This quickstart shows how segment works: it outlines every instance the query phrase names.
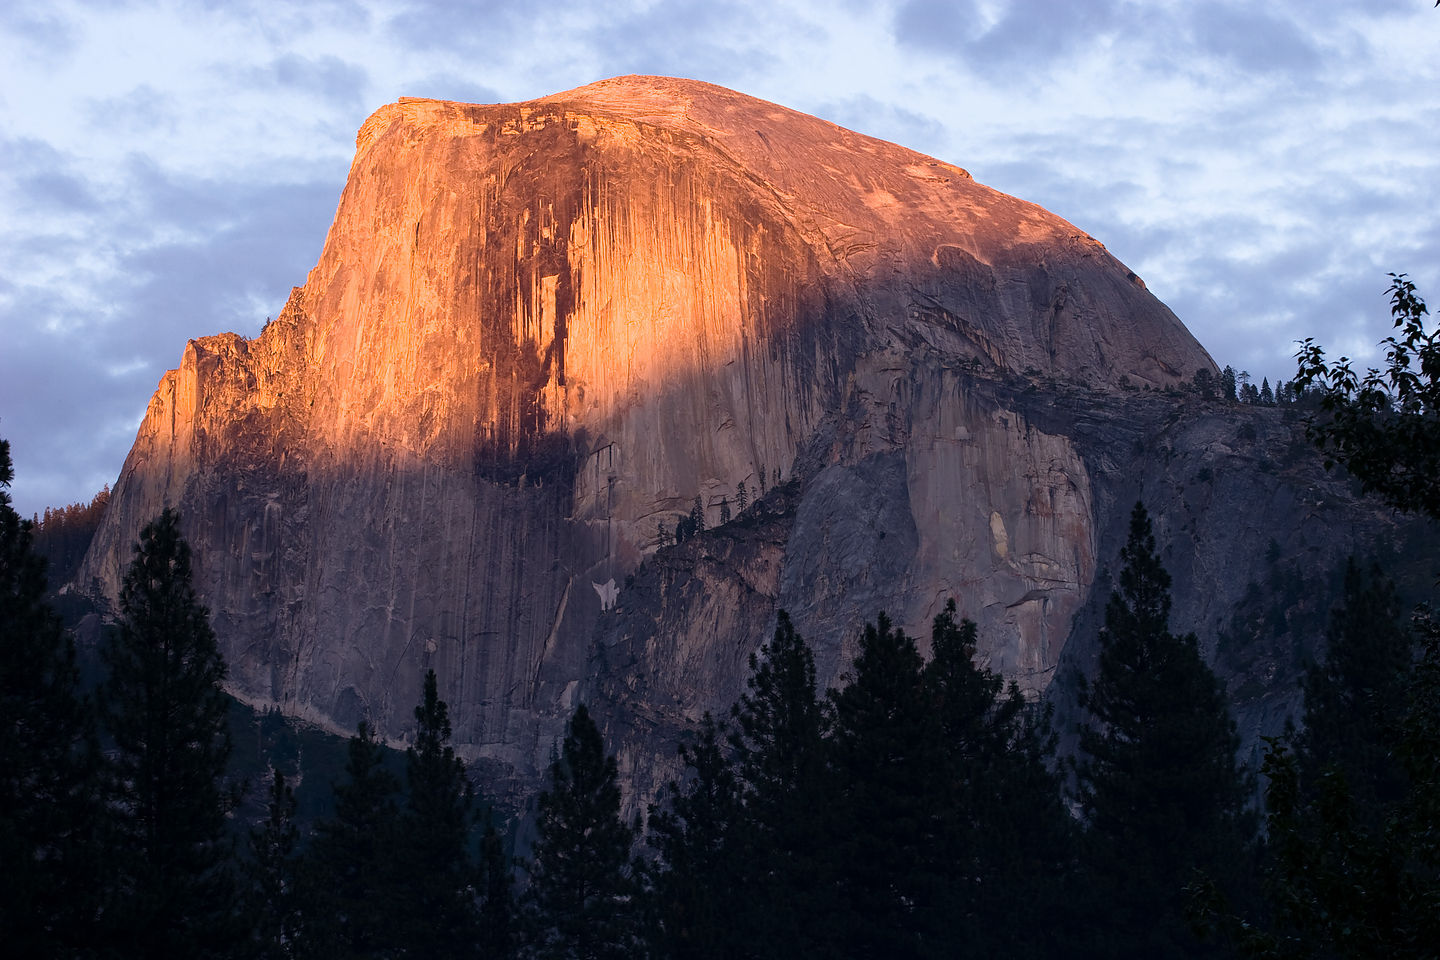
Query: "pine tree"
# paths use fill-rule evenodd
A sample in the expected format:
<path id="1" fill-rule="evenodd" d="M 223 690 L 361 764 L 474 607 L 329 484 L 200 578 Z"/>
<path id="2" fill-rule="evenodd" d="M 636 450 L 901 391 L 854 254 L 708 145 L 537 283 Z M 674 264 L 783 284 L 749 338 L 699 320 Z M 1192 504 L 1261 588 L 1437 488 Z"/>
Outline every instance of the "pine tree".
<path id="1" fill-rule="evenodd" d="M 620 820 L 620 795 L 615 758 L 606 755 L 599 731 L 583 704 L 577 708 L 569 724 L 560 753 L 549 769 L 550 786 L 538 797 L 539 820 L 524 908 L 530 928 L 530 953 L 541 959 L 590 960 L 629 958 L 636 954 L 640 932 L 638 885 L 630 856 L 634 832 Z"/>
<path id="2" fill-rule="evenodd" d="M 722 730 L 707 712 L 702 720 L 696 741 L 682 744 L 679 752 L 689 776 L 683 783 L 671 782 L 666 789 L 667 806 L 651 808 L 649 843 L 658 853 L 650 892 L 655 920 L 651 936 L 652 955 L 692 960 L 745 957 L 751 933 L 735 922 L 732 904 L 741 879 L 737 833 L 742 827 L 741 789 L 726 751 Z"/>
<path id="3" fill-rule="evenodd" d="M 737 483 L 737 496 L 738 512 L 743 514 L 747 507 L 748 503 L 748 490 L 745 481 L 742 480 Z"/>
<path id="4" fill-rule="evenodd" d="M 506 856 L 502 839 L 492 823 L 487 826 L 481 841 L 481 849 L 479 887 L 482 897 L 478 926 L 479 956 L 488 960 L 506 960 L 516 955 L 517 943 L 516 911 L 513 893 L 513 872 Z"/>
<path id="5" fill-rule="evenodd" d="M 1262 379 L 1262 384 L 1259 395 L 1259 402 L 1265 405 L 1275 405 L 1275 395 L 1272 391 L 1267 377 Z"/>
<path id="6" fill-rule="evenodd" d="M 835 933 L 848 956 L 879 958 L 917 956 L 927 936 L 946 933 L 930 927 L 943 913 L 936 897 L 942 865 L 935 860 L 943 817 L 939 787 L 944 768 L 939 720 L 926 694 L 922 660 L 913 640 L 881 614 L 864 631 L 851 675 L 843 688 L 831 693 L 833 723 L 830 744 L 834 789 L 827 811 L 833 825 L 840 902 L 835 913 Z"/>
<path id="7" fill-rule="evenodd" d="M 1412 632 L 1417 641 L 1419 655 L 1407 681 L 1406 708 L 1397 749 L 1404 763 L 1410 786 L 1392 821 L 1391 835 L 1393 847 L 1405 853 L 1405 876 L 1397 885 L 1400 892 L 1397 910 L 1403 939 L 1416 946 L 1440 944 L 1440 850 L 1440 763 L 1440 624 L 1429 606 L 1420 606 L 1412 616 Z"/>
<path id="8" fill-rule="evenodd" d="M 1184 919 L 1184 888 L 1198 869 L 1224 882 L 1243 860 L 1247 784 L 1234 760 L 1239 740 L 1220 684 L 1201 658 L 1194 635 L 1176 636 L 1169 631 L 1170 578 L 1158 559 L 1149 516 L 1138 502 L 1131 517 L 1129 538 L 1121 553 L 1120 591 L 1113 592 L 1107 606 L 1097 675 L 1084 691 L 1082 703 L 1093 719 L 1081 731 L 1082 756 L 1077 764 L 1078 797 L 1087 831 L 1087 851 L 1099 905 L 1108 910 L 1108 940 L 1101 949 L 1109 956 L 1166 957 L 1204 954 Z"/>
<path id="9" fill-rule="evenodd" d="M 57 955 L 75 944 L 89 928 L 95 911 L 95 834 L 98 812 L 93 774 L 98 760 L 90 703 L 80 694 L 73 642 L 45 601 L 45 563 L 33 549 L 31 526 L 12 509 L 8 488 L 14 477 L 8 441 L 0 440 L 0 864 L 0 942 L 15 956 Z"/>
<path id="10" fill-rule="evenodd" d="M 1222 371 L 1220 379 L 1220 398 L 1234 403 L 1237 399 L 1236 393 L 1237 383 L 1237 377 L 1233 367 L 1227 365 Z"/>
<path id="11" fill-rule="evenodd" d="M 701 497 L 698 493 L 695 497 L 689 516 L 691 536 L 697 535 L 706 529 L 704 508 Z"/>
<path id="12" fill-rule="evenodd" d="M 1013 681 L 1007 688 L 1002 676 L 976 664 L 977 630 L 973 621 L 956 619 L 956 603 L 951 599 L 932 624 L 932 658 L 925 670 L 926 697 L 935 714 L 942 744 L 941 794 L 934 806 L 946 814 L 932 855 L 950 869 L 940 876 L 944 935 L 949 942 L 965 942 L 976 955 L 1018 957 L 1063 955 L 1072 942 L 1072 930 L 1082 926 L 1072 907 L 1074 829 L 1053 770 L 1055 743 L 1048 710 L 1027 702 Z"/>
<path id="13" fill-rule="evenodd" d="M 731 710 L 736 728 L 731 737 L 746 815 L 740 840 L 746 879 L 734 893 L 735 921 L 750 933 L 756 949 L 764 956 L 791 957 L 818 949 L 831 940 L 834 901 L 828 836 L 821 815 L 830 797 L 825 760 L 826 719 L 817 695 L 813 655 L 785 612 L 780 610 L 773 639 L 751 658 L 748 691 Z"/>
<path id="14" fill-rule="evenodd" d="M 333 817 L 320 823 L 306 864 L 306 903 L 314 906 L 312 921 L 306 924 L 304 954 L 312 956 L 366 957 L 386 955 L 397 947 L 399 925 L 395 916 L 396 892 L 395 825 L 399 812 L 395 797 L 400 783 L 385 767 L 383 749 L 364 720 L 348 744 L 346 781 L 335 786 L 335 811 Z"/>
<path id="15" fill-rule="evenodd" d="M 1376 567 L 1367 573 L 1352 561 L 1346 566 L 1344 603 L 1330 615 L 1325 663 L 1312 666 L 1303 681 L 1305 730 L 1271 742 L 1265 760 L 1268 840 L 1267 884 L 1273 922 L 1264 943 L 1272 952 L 1322 944 L 1336 957 L 1421 957 L 1434 939 L 1421 937 L 1418 931 L 1437 926 L 1431 916 L 1437 903 L 1433 819 L 1416 830 L 1407 813 L 1437 784 L 1410 760 L 1434 749 L 1406 735 L 1427 708 L 1424 697 L 1413 696 L 1424 665 L 1411 676 L 1413 635 L 1400 618 L 1395 592 Z M 1433 857 L 1422 867 L 1427 842 Z"/>
<path id="16" fill-rule="evenodd" d="M 719 511 L 720 524 L 723 525 L 729 523 L 731 519 L 731 508 L 727 497 L 722 496 Z"/>
<path id="17" fill-rule="evenodd" d="M 422 956 L 439 958 L 469 956 L 476 934 L 474 867 L 468 847 L 470 829 L 474 823 L 474 790 L 449 741 L 452 734 L 447 704 L 439 698 L 436 672 L 428 670 L 423 683 L 422 700 L 414 712 L 417 725 L 414 745 L 406 750 L 407 804 L 400 818 L 396 848 L 403 872 L 396 889 L 402 898 L 397 911 L 405 923 L 404 940 L 407 949 Z"/>
<path id="18" fill-rule="evenodd" d="M 267 820 L 250 833 L 251 854 L 246 914 L 254 956 L 273 960 L 300 956 L 300 924 L 303 916 L 299 887 L 299 829 L 295 822 L 296 804 L 293 790 L 280 769 L 273 769 Z"/>
<path id="19" fill-rule="evenodd" d="M 1347 564 L 1342 605 L 1332 611 L 1326 634 L 1326 655 L 1324 661 L 1311 667 L 1303 680 L 1305 725 L 1296 745 L 1303 780 L 1316 783 L 1325 770 L 1332 769 L 1343 776 L 1356 801 L 1372 813 L 1365 818 L 1374 827 L 1404 793 L 1407 785 L 1404 769 L 1394 749 L 1406 708 L 1406 685 L 1412 659 L 1413 639 L 1401 614 L 1394 588 L 1377 566 L 1363 570 L 1352 558 Z"/>
<path id="20" fill-rule="evenodd" d="M 133 560 L 122 581 L 119 626 L 104 651 L 109 675 L 102 692 L 102 712 L 115 745 L 113 767 L 118 901 L 108 913 L 116 927 L 111 935 L 145 955 L 205 956 L 223 953 L 232 945 L 233 931 L 228 923 L 234 887 L 227 860 L 231 852 L 224 823 L 236 799 L 222 781 L 231 746 L 225 722 L 228 704 L 221 685 L 227 671 L 204 608 L 191 585 L 191 551 L 180 534 L 178 513 L 168 508 L 142 531 Z"/>

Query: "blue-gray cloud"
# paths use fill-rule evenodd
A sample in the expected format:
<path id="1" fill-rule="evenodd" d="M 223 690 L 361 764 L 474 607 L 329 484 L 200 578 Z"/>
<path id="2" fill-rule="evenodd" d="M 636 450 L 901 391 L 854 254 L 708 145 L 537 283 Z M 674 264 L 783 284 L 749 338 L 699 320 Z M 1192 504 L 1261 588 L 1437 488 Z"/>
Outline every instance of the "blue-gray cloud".
<path id="1" fill-rule="evenodd" d="M 1050 63 L 1080 47 L 1091 44 L 1117 26 L 1121 4 L 1110 0 L 1082 3 L 1058 3 L 1051 0 L 1018 0 L 1003 7 L 998 21 L 986 24 L 973 0 L 909 0 L 896 10 L 894 28 L 898 42 L 954 58 L 974 67 L 993 68 L 1008 64 L 1022 66 L 1029 76 L 1047 74 Z"/>
<path id="2" fill-rule="evenodd" d="M 261 67 L 227 67 L 222 71 L 232 78 L 237 87 L 243 89 L 268 89 L 311 96 L 338 108 L 353 108 L 365 102 L 369 79 L 367 71 L 362 67 L 331 55 L 309 58 L 291 52 L 276 57 Z"/>
<path id="3" fill-rule="evenodd" d="M 358 0 L 180 0 L 180 7 L 188 13 L 218 17 L 250 26 L 273 43 L 293 42 L 320 27 L 350 31 L 367 29 L 373 21 L 367 4 Z"/>
<path id="4" fill-rule="evenodd" d="M 1052 0 L 1021 0 L 1003 5 L 998 19 L 989 23 L 972 0 L 905 0 L 895 11 L 892 31 L 901 45 L 944 57 L 1000 86 L 1023 86 L 1041 82 L 1068 59 L 1081 53 L 1107 50 L 1107 56 L 1131 56 L 1143 61 L 1158 75 L 1195 72 L 1209 62 L 1255 74 L 1287 73 L 1296 81 L 1318 74 L 1327 66 L 1326 52 L 1315 38 L 1317 25 L 1333 25 L 1344 9 L 1323 4 L 1282 3 L 1258 6 L 1245 0 L 1212 0 L 1168 6 L 1125 0 L 1096 0 L 1082 4 Z M 1380 17 L 1399 8 L 1394 2 L 1368 12 Z"/>
<path id="5" fill-rule="evenodd" d="M 798 34 L 813 37 L 817 28 L 777 6 L 756 6 L 738 2 L 689 3 L 684 0 L 663 0 L 607 19 L 593 38 L 601 75 L 646 74 L 700 78 L 724 85 L 743 85 L 744 78 L 761 73 L 777 61 L 777 37 L 790 44 Z"/>
<path id="6" fill-rule="evenodd" d="M 102 482 L 112 482 L 132 441 L 135 427 L 161 372 L 177 363 L 187 338 L 230 330 L 252 335 L 283 306 L 291 286 L 303 283 L 333 216 L 344 170 L 311 180 L 285 184 L 270 169 L 254 180 L 226 182 L 172 174 L 144 155 L 134 155 L 119 173 L 120 189 L 88 182 L 78 162 L 43 142 L 0 142 L 0 158 L 13 161 L 22 174 L 14 181 L 29 197 L 25 223 L 0 235 L 0 255 L 8 266 L 0 278 L 0 326 L 13 333 L 0 353 L 0 435 L 11 440 L 18 470 L 13 493 L 22 513 L 90 497 Z M 69 228 L 54 231 L 45 212 L 58 204 L 79 217 Z M 26 279 L 55 263 L 72 263 L 67 281 Z"/>
<path id="7" fill-rule="evenodd" d="M 563 32 L 566 4 L 559 2 L 544 2 L 524 5 L 497 0 L 409 0 L 382 25 L 385 35 L 414 50 L 427 51 L 448 51 L 504 58 L 510 51 L 510 32 L 520 25 L 528 24 L 537 31 L 557 30 Z"/>
<path id="8" fill-rule="evenodd" d="M 67 57 L 73 52 L 80 32 L 75 22 L 55 9 L 33 5 L 7 3 L 0 6 L 0 26 L 6 34 L 20 42 L 19 46 L 23 55 L 42 63 Z"/>
<path id="9" fill-rule="evenodd" d="M 1192 40 L 1200 53 L 1226 61 L 1247 72 L 1262 73 L 1280 71 L 1302 77 L 1315 71 L 1322 63 L 1321 51 L 1302 23 L 1275 13 L 1273 7 L 1248 4 L 1240 5 L 1210 2 L 1186 7 Z"/>
<path id="10" fill-rule="evenodd" d="M 493 88 L 450 73 L 439 72 L 402 83 L 403 95 L 471 103 L 495 103 L 508 102 L 509 98 Z"/>
<path id="11" fill-rule="evenodd" d="M 86 112 L 93 126 L 124 135 L 150 134 L 159 131 L 174 132 L 176 106 L 173 98 L 157 90 L 148 84 L 142 84 L 120 95 L 89 100 Z"/>

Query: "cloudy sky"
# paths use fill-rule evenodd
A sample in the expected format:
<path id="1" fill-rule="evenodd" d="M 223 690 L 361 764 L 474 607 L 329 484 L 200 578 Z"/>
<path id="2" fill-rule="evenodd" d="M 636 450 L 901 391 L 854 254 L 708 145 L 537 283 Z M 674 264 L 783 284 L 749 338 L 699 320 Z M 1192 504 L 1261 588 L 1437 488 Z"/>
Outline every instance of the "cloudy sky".
<path id="1" fill-rule="evenodd" d="M 89 497 L 116 477 L 159 375 L 178 363 L 186 339 L 229 330 L 253 336 L 315 262 L 344 183 L 358 126 L 376 107 L 405 95 L 487 102 L 525 100 L 618 74 L 643 73 L 694 77 L 732 87 L 958 163 L 984 183 L 1043 205 L 1099 238 L 1187 323 L 1218 361 L 1263 376 L 1290 376 L 1296 338 L 1314 336 L 1335 352 L 1374 360 L 1374 343 L 1388 332 L 1387 271 L 1409 272 L 1440 308 L 1440 14 L 1429 0 L 925 0 L 772 0 L 768 2 L 416 0 L 7 0 L 0 4 L 0 436 L 10 439 L 18 476 L 11 492 L 23 514 Z"/>

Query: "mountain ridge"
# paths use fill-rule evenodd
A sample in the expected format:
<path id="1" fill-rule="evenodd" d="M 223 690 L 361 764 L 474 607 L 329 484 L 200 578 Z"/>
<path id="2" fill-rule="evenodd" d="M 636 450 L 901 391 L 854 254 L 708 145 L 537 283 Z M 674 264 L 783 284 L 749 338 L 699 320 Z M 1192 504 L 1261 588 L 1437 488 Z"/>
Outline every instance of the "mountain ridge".
<path id="1" fill-rule="evenodd" d="M 846 634 L 882 607 L 918 633 L 951 594 L 975 596 L 985 651 L 999 669 L 1044 688 L 1091 593 L 1113 519 L 1096 492 L 1097 463 L 1132 463 L 1138 451 L 1099 454 L 1071 415 L 1046 425 L 1026 390 L 1084 409 L 1122 409 L 1136 387 L 1168 388 L 1215 364 L 1175 316 L 1094 239 L 1059 217 L 978 184 L 956 166 L 698 81 L 622 77 L 525 103 L 492 106 L 406 99 L 377 110 L 357 134 L 357 154 L 318 262 L 275 320 L 253 341 L 229 334 L 190 341 L 178 368 L 162 377 L 78 580 L 84 590 L 114 597 L 135 531 L 165 505 L 179 507 L 238 695 L 341 730 L 368 716 L 386 736 L 403 738 L 423 670 L 438 670 L 462 754 L 533 781 L 577 699 L 618 683 L 595 666 L 602 649 L 693 640 L 612 636 L 610 616 L 626 582 L 697 498 L 711 527 L 739 490 L 794 483 L 794 522 L 773 563 L 773 596 L 753 591 L 734 623 L 748 630 L 786 603 L 806 636 Z M 679 622 L 674 609 L 645 614 L 656 625 Z M 695 658 L 716 652 L 709 637 L 693 638 Z M 710 679 L 730 688 L 744 680 L 724 670 Z M 727 656 L 764 638 L 743 636 Z"/>

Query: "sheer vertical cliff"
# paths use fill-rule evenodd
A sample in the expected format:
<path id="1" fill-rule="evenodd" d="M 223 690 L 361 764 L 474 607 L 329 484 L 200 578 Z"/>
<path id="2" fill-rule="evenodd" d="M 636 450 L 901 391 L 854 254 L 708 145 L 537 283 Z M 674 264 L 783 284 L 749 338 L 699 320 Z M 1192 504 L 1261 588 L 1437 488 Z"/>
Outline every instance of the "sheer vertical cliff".
<path id="1" fill-rule="evenodd" d="M 523 781 L 536 775 L 576 698 L 590 691 L 624 704 L 617 716 L 687 716 L 703 702 L 728 702 L 777 602 L 789 606 L 807 631 L 838 638 L 827 669 L 842 669 L 844 635 L 881 605 L 919 627 L 953 594 L 970 598 L 993 664 L 1043 689 L 1095 581 L 1108 515 L 1097 500 L 1095 442 L 993 385 L 1012 381 L 1102 407 L 1128 387 L 1162 387 L 1215 365 L 1172 313 L 1094 239 L 1043 209 L 976 184 L 964 170 L 795 112 L 700 82 L 630 76 L 521 104 L 479 105 L 408 99 L 382 108 L 360 129 L 354 163 L 320 259 L 278 318 L 253 341 L 229 334 L 192 341 L 156 390 L 79 581 L 113 597 L 138 528 L 167 504 L 179 507 L 238 694 L 344 730 L 366 715 L 390 736 L 404 736 L 424 669 L 436 668 L 465 753 Z M 739 492 L 779 484 L 785 488 L 733 523 L 734 540 L 686 568 L 686 586 L 654 582 L 656 563 L 627 584 L 698 495 L 713 526 Z M 689 664 L 663 690 L 644 681 L 658 658 Z M 669 589 L 692 591 L 686 603 L 663 609 Z M 679 609 L 708 621 L 671 624 Z"/>

